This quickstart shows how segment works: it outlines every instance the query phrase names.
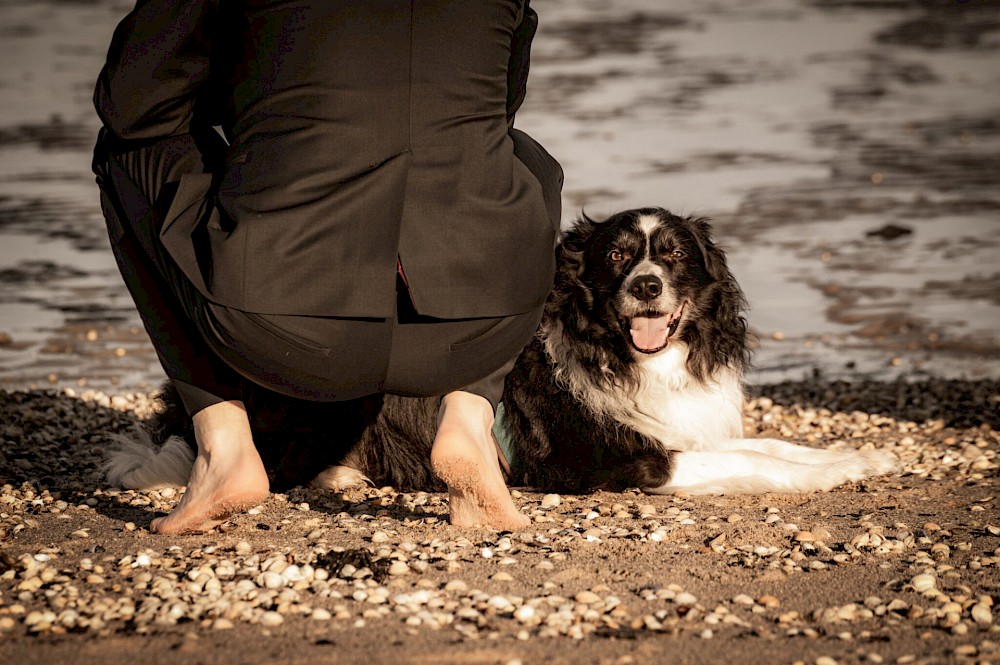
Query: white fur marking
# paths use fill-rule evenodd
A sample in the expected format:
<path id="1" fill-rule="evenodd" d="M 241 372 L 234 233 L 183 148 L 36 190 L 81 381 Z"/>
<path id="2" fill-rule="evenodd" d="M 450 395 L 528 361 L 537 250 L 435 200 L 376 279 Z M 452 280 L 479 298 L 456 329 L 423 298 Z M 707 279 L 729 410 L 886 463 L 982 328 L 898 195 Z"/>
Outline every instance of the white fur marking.
<path id="1" fill-rule="evenodd" d="M 310 487 L 332 491 L 342 491 L 349 488 L 360 487 L 367 484 L 373 486 L 375 485 L 368 477 L 355 468 L 342 465 L 333 465 L 321 472 L 309 483 Z"/>
<path id="2" fill-rule="evenodd" d="M 678 450 L 696 450 L 711 448 L 712 442 L 742 436 L 742 386 L 737 372 L 726 368 L 702 384 L 694 379 L 687 370 L 688 347 L 683 343 L 674 339 L 663 352 L 639 359 L 641 375 L 639 389 L 634 398 L 635 417 L 625 421 L 634 428 L 660 441 L 665 449 Z"/>
<path id="3" fill-rule="evenodd" d="M 712 447 L 710 442 L 742 436 L 742 387 L 737 371 L 725 370 L 703 384 L 695 380 L 687 370 L 688 347 L 680 341 L 671 341 L 667 349 L 651 356 L 640 356 L 638 385 L 632 390 L 615 383 L 612 387 L 594 382 L 587 371 L 579 365 L 569 344 L 563 339 L 561 322 L 553 321 L 541 331 L 545 347 L 555 369 L 556 380 L 581 403 L 587 405 L 595 415 L 618 421 L 656 440 L 667 450 L 694 450 Z"/>
<path id="4" fill-rule="evenodd" d="M 641 215 L 638 221 L 640 229 L 646 236 L 648 240 L 650 238 L 654 230 L 661 222 L 660 218 L 654 215 Z"/>
<path id="5" fill-rule="evenodd" d="M 155 446 L 147 432 L 139 427 L 133 439 L 122 435 L 113 435 L 114 445 L 107 453 L 103 467 L 107 480 L 111 485 L 128 489 L 144 489 L 149 490 L 184 486 L 188 482 L 195 457 L 195 453 L 183 438 L 171 436 L 162 446 Z"/>
<path id="6" fill-rule="evenodd" d="M 898 466 L 895 456 L 883 451 L 831 451 L 809 448 L 775 440 L 738 439 L 719 443 L 715 450 L 681 452 L 674 456 L 674 469 L 670 481 L 661 487 L 643 489 L 651 493 L 670 493 L 680 490 L 690 494 L 734 494 L 768 492 L 801 492 L 826 491 L 844 483 L 893 472 Z"/>

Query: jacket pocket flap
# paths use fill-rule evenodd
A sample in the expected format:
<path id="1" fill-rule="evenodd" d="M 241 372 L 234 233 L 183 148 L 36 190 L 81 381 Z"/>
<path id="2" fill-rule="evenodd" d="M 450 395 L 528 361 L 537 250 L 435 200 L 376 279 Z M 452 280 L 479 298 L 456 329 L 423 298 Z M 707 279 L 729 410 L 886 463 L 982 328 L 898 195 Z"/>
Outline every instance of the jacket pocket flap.
<path id="1" fill-rule="evenodd" d="M 178 266 L 201 293 L 210 297 L 206 275 L 210 273 L 211 265 L 200 266 L 199 254 L 204 254 L 207 248 L 199 249 L 198 231 L 209 216 L 218 214 L 211 202 L 210 192 L 212 188 L 213 175 L 209 173 L 182 174 L 177 189 L 165 214 L 160 232 L 160 239 L 165 248 Z M 210 256 L 203 256 L 204 260 L 209 260 Z"/>

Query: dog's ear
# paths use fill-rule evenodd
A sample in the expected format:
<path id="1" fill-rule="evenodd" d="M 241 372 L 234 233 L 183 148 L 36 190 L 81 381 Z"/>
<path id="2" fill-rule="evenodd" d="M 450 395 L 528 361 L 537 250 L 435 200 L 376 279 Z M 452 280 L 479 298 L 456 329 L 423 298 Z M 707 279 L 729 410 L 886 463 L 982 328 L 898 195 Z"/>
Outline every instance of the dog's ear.
<path id="1" fill-rule="evenodd" d="M 716 246 L 713 240 L 711 226 L 706 218 L 688 218 L 689 227 L 703 257 L 706 270 L 712 282 L 718 282 L 735 281 L 728 267 L 725 252 Z"/>
<path id="2" fill-rule="evenodd" d="M 584 258 L 589 241 L 598 223 L 582 212 L 580 217 L 572 227 L 566 231 L 557 247 L 557 266 L 571 268 L 578 277 L 584 269 Z"/>
<path id="3" fill-rule="evenodd" d="M 589 309 L 593 303 L 593 296 L 582 280 L 583 273 L 585 269 L 585 261 L 588 245 L 597 223 L 582 212 L 581 217 L 570 229 L 565 232 L 556 248 L 556 257 L 557 271 L 553 296 L 576 300 L 578 305 L 582 303 Z"/>
<path id="4" fill-rule="evenodd" d="M 692 351 L 688 363 L 693 375 L 700 377 L 711 375 L 719 365 L 726 365 L 743 369 L 749 364 L 749 351 L 746 338 L 748 326 L 744 313 L 747 307 L 745 296 L 728 266 L 725 252 L 716 246 L 712 238 L 712 231 L 708 221 L 702 218 L 689 218 L 688 225 L 702 254 L 709 281 L 705 293 L 706 299 L 700 304 L 712 316 L 700 317 L 696 324 L 700 331 L 697 341 L 693 340 Z"/>

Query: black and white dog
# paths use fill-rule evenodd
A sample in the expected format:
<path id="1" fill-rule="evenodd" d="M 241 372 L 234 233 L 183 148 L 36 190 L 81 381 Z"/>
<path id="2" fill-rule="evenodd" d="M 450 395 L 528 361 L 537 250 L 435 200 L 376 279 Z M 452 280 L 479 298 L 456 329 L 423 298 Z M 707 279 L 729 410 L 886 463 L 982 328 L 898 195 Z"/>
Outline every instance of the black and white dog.
<path id="1" fill-rule="evenodd" d="M 508 375 L 495 432 L 510 466 L 509 484 L 565 492 L 636 487 L 650 493 L 727 493 L 820 491 L 896 469 L 895 456 L 879 450 L 828 451 L 771 439 L 749 439 L 742 436 L 743 374 L 749 363 L 744 297 L 704 219 L 680 218 L 660 208 L 624 211 L 600 222 L 585 217 L 565 234 L 557 250 L 558 270 L 539 330 Z M 429 469 L 438 400 L 378 396 L 340 404 L 308 404 L 257 392 L 246 397 L 255 439 L 276 488 L 312 479 L 312 485 L 340 489 L 366 481 L 404 489 L 443 490 Z M 108 459 L 109 482 L 134 489 L 186 483 L 193 459 L 193 441 L 186 416 L 168 386 L 164 399 L 168 408 L 150 424 L 146 442 L 125 442 Z"/>

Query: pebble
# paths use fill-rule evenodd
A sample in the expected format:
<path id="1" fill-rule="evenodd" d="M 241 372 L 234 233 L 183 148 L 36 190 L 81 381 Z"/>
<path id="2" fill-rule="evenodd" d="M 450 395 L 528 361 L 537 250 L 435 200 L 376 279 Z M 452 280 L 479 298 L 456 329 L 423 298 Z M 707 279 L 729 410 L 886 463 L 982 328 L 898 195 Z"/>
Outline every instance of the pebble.
<path id="1" fill-rule="evenodd" d="M 400 561 L 395 561 L 388 567 L 388 574 L 394 576 L 407 575 L 410 571 L 410 567 L 406 562 Z"/>
<path id="2" fill-rule="evenodd" d="M 285 620 L 284 616 L 276 611 L 267 611 L 260 616 L 259 623 L 264 626 L 271 627 L 281 625 Z"/>
<path id="3" fill-rule="evenodd" d="M 513 614 L 514 618 L 520 622 L 525 624 L 533 622 L 537 615 L 537 612 L 535 608 L 529 605 L 523 605 L 515 610 Z"/>
<path id="4" fill-rule="evenodd" d="M 557 507 L 561 504 L 562 500 L 560 494 L 547 494 L 541 499 L 540 507 L 544 509 L 552 509 Z"/>
<path id="5" fill-rule="evenodd" d="M 682 592 L 677 594 L 674 598 L 674 602 L 678 605 L 685 606 L 693 606 L 697 604 L 697 598 L 693 594 L 686 592 Z"/>
<path id="6" fill-rule="evenodd" d="M 934 576 L 926 573 L 924 574 L 919 574 L 913 577 L 911 581 L 911 585 L 916 592 L 924 592 L 936 588 L 936 580 Z"/>
<path id="7" fill-rule="evenodd" d="M 992 613 L 989 606 L 980 602 L 972 606 L 970 613 L 973 620 L 978 624 L 982 626 L 987 626 L 993 623 Z"/>

